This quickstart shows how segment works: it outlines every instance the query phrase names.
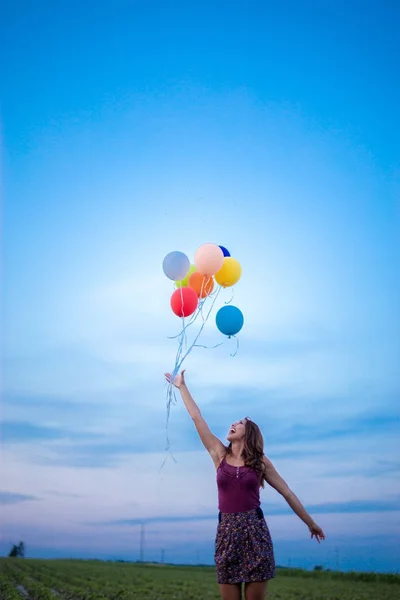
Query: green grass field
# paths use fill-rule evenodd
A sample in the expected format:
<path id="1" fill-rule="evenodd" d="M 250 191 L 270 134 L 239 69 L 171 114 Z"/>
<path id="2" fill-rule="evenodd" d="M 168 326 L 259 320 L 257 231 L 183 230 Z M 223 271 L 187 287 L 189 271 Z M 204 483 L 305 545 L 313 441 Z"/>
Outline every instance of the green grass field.
<path id="1" fill-rule="evenodd" d="M 89 600 L 218 600 L 219 596 L 214 567 L 194 567 L 114 563 L 91 561 L 16 559 L 0 559 L 0 600 L 9 600 Z M 331 572 L 309 572 L 292 569 L 279 569 L 276 578 L 270 582 L 268 600 L 400 600 L 400 575 L 356 574 L 347 574 Z"/>

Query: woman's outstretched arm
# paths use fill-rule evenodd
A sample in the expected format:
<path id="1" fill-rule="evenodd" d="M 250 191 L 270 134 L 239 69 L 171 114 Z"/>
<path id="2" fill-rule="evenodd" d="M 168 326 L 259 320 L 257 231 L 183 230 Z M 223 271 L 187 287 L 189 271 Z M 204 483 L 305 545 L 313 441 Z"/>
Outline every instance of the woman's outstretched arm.
<path id="1" fill-rule="evenodd" d="M 182 371 L 181 375 L 177 375 L 172 383 L 176 387 L 179 389 L 183 401 L 187 410 L 195 425 L 200 438 L 203 444 L 211 456 L 217 469 L 217 467 L 226 453 L 225 448 L 221 441 L 212 433 L 207 423 L 203 417 L 199 408 L 192 396 L 186 384 L 184 375 L 185 371 Z M 171 384 L 171 375 L 167 372 L 165 375 L 167 381 Z"/>
<path id="2" fill-rule="evenodd" d="M 324 531 L 316 524 L 304 507 L 301 502 L 275 468 L 271 461 L 266 457 L 264 457 L 265 469 L 265 478 L 267 482 L 283 496 L 288 504 L 296 514 L 308 527 L 311 534 L 311 539 L 314 535 L 319 544 L 320 539 L 325 539 Z"/>

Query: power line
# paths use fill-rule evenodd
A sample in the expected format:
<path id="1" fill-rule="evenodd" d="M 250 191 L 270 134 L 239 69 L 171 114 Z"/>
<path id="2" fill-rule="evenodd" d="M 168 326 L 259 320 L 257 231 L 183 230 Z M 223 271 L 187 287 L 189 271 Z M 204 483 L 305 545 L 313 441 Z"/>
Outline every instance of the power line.
<path id="1" fill-rule="evenodd" d="M 336 563 L 336 571 L 339 571 L 339 549 L 336 545 L 335 549 Z"/>
<path id="2" fill-rule="evenodd" d="M 143 562 L 144 560 L 144 556 L 145 536 L 145 523 L 142 523 L 141 526 L 140 546 L 140 562 Z"/>

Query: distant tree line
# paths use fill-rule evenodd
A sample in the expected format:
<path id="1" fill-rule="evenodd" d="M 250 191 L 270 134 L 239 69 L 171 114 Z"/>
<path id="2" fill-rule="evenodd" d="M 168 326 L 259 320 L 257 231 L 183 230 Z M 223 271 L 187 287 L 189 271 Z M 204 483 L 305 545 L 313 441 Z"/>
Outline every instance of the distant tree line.
<path id="1" fill-rule="evenodd" d="M 11 557 L 17 557 L 24 558 L 25 556 L 25 545 L 23 541 L 20 541 L 18 545 L 13 545 L 10 551 L 8 556 Z"/>

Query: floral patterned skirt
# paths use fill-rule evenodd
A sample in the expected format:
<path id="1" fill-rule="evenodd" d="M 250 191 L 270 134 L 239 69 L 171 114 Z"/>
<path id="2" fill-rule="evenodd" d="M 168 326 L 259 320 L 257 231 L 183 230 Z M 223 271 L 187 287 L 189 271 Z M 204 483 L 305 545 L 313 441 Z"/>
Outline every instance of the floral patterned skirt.
<path id="1" fill-rule="evenodd" d="M 275 577 L 275 564 L 273 546 L 269 530 L 261 508 L 242 513 L 219 513 L 219 522 L 217 530 L 215 546 L 215 559 L 218 583 L 223 584 L 235 584 L 245 582 L 265 581 Z"/>

